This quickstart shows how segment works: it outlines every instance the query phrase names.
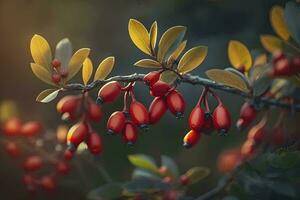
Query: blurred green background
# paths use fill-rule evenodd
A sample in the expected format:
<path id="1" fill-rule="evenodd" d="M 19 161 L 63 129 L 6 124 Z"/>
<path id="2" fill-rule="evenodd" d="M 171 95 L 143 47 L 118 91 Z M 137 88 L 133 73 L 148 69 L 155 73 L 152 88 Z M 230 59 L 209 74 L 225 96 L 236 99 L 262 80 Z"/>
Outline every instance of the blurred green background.
<path id="1" fill-rule="evenodd" d="M 159 31 L 159 36 L 168 28 L 175 25 L 183 25 L 187 27 L 188 48 L 198 45 L 205 45 L 209 47 L 208 55 L 204 63 L 192 73 L 205 77 L 204 71 L 211 67 L 225 68 L 230 66 L 227 57 L 227 45 L 229 40 L 234 39 L 244 42 L 250 49 L 260 48 L 259 39 L 259 33 L 272 33 L 268 19 L 270 6 L 277 3 L 283 5 L 285 1 L 281 0 L 174 0 L 47 0 L 0 0 L 0 66 L 1 99 L 15 99 L 21 108 L 23 120 L 40 119 L 51 130 L 61 123 L 60 117 L 55 111 L 55 103 L 41 104 L 35 102 L 36 95 L 48 86 L 40 82 L 32 73 L 28 64 L 32 61 L 29 49 L 30 38 L 36 33 L 46 37 L 53 49 L 60 39 L 67 37 L 72 41 L 74 50 L 84 47 L 88 47 L 92 49 L 91 57 L 95 66 L 104 58 L 111 55 L 116 56 L 116 66 L 113 71 L 113 75 L 147 71 L 131 66 L 136 60 L 146 57 L 132 43 L 128 34 L 127 26 L 129 18 L 136 18 L 145 24 L 148 29 L 154 20 L 158 21 Z M 200 165 L 212 168 L 212 174 L 203 182 L 194 186 L 189 190 L 189 194 L 195 196 L 211 188 L 216 182 L 220 175 L 216 169 L 216 161 L 219 153 L 224 149 L 237 146 L 244 136 L 233 127 L 228 136 L 222 137 L 215 134 L 203 137 L 198 145 L 192 149 L 186 150 L 182 148 L 182 138 L 188 130 L 187 119 L 188 114 L 196 103 L 201 90 L 200 86 L 181 85 L 178 89 L 184 93 L 187 104 L 185 117 L 180 120 L 168 113 L 159 124 L 151 127 L 148 133 L 142 134 L 134 147 L 130 148 L 123 144 L 120 137 L 110 137 L 105 135 L 105 120 L 94 126 L 104 137 L 105 143 L 105 151 L 101 157 L 101 162 L 115 180 L 123 181 L 129 179 L 133 168 L 127 160 L 127 154 L 140 153 L 148 154 L 159 160 L 161 154 L 165 154 L 173 157 L 181 168 L 182 173 L 191 167 Z M 21 183 L 22 170 L 1 150 L 0 161 L 0 191 L 1 199 L 29 199 L 30 197 Z M 87 190 L 103 183 L 102 179 L 90 166 L 82 162 L 84 174 L 89 181 L 87 187 L 79 178 L 76 168 L 67 179 L 77 180 L 78 184 L 73 187 L 62 185 L 55 194 L 47 198 L 52 199 L 83 199 Z M 219 92 L 226 104 L 232 112 L 233 120 L 237 119 L 238 110 L 242 102 L 242 98 L 235 96 L 229 96 Z M 137 98 L 149 105 L 152 99 L 147 90 L 142 84 L 137 84 Z M 121 100 L 104 108 L 106 120 L 112 111 L 121 109 Z M 38 199 L 45 199 L 47 194 L 38 194 Z M 81 81 L 79 75 L 76 80 Z"/>

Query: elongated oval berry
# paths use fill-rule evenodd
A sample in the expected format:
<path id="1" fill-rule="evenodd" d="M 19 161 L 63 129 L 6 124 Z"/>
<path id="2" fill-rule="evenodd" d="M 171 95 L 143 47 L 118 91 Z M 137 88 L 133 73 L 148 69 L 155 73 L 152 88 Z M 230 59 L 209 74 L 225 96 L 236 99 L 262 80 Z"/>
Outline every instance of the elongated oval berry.
<path id="1" fill-rule="evenodd" d="M 23 181 L 26 186 L 31 186 L 35 184 L 35 181 L 33 176 L 29 174 L 25 174 L 23 177 Z"/>
<path id="2" fill-rule="evenodd" d="M 255 155 L 255 141 L 251 139 L 247 139 L 246 142 L 245 141 L 241 148 L 241 154 L 244 158 L 248 158 L 252 156 L 254 153 Z"/>
<path id="3" fill-rule="evenodd" d="M 100 106 L 95 103 L 91 102 L 90 104 L 89 102 L 88 108 L 88 112 L 87 110 L 88 116 L 88 118 L 92 121 L 96 122 L 100 121 L 100 120 L 102 117 L 102 112 Z"/>
<path id="4" fill-rule="evenodd" d="M 197 144 L 201 136 L 201 133 L 194 130 L 191 130 L 184 136 L 183 141 L 183 146 L 186 148 L 190 148 Z"/>
<path id="5" fill-rule="evenodd" d="M 61 62 L 57 59 L 53 59 L 51 63 L 52 67 L 57 68 L 59 68 L 61 66 Z"/>
<path id="6" fill-rule="evenodd" d="M 88 130 L 87 125 L 81 122 L 72 126 L 68 132 L 67 137 L 67 142 L 76 146 L 76 147 L 82 142 L 85 140 L 88 134 Z"/>
<path id="7" fill-rule="evenodd" d="M 130 105 L 130 106 L 129 110 L 130 116 L 133 122 L 134 123 L 138 126 L 142 128 L 146 128 L 149 123 L 149 114 L 146 108 L 142 103 L 137 101 L 133 101 Z"/>
<path id="8" fill-rule="evenodd" d="M 42 129 L 42 126 L 40 122 L 34 121 L 30 121 L 26 123 L 22 126 L 21 130 L 21 134 L 24 136 L 29 137 L 35 136 L 41 133 Z"/>
<path id="9" fill-rule="evenodd" d="M 264 126 L 263 126 L 259 124 L 257 125 L 252 127 L 249 132 L 248 135 L 248 139 L 251 139 L 255 141 L 256 142 L 261 142 L 264 138 L 265 135 Z"/>
<path id="10" fill-rule="evenodd" d="M 70 150 L 71 149 L 66 149 L 68 150 L 65 150 L 64 154 L 64 158 L 67 160 L 71 160 L 73 158 L 74 154 L 75 153 Z"/>
<path id="11" fill-rule="evenodd" d="M 291 75 L 293 73 L 292 70 L 292 66 L 288 59 L 282 59 L 280 60 L 274 65 L 272 73 L 273 76 L 280 76 Z"/>
<path id="12" fill-rule="evenodd" d="M 242 107 L 240 111 L 240 118 L 241 118 L 250 123 L 256 118 L 256 111 L 254 107 L 250 104 L 247 102 L 245 102 Z"/>
<path id="13" fill-rule="evenodd" d="M 231 125 L 231 119 L 230 114 L 227 108 L 222 104 L 219 104 L 215 109 L 213 113 L 213 122 L 214 128 L 218 130 L 218 132 L 223 133 L 227 133 Z"/>
<path id="14" fill-rule="evenodd" d="M 66 96 L 61 99 L 60 100 L 57 104 L 56 108 L 59 113 L 75 113 L 77 108 L 78 108 L 80 101 L 78 97 L 77 96 L 69 95 L 70 96 Z"/>
<path id="15" fill-rule="evenodd" d="M 125 124 L 126 117 L 125 117 L 124 113 L 120 111 L 115 111 L 117 112 L 112 113 L 110 117 L 107 122 L 107 127 L 109 135 L 110 134 L 114 134 L 121 133 Z"/>
<path id="16" fill-rule="evenodd" d="M 124 127 L 122 135 L 123 135 L 123 139 L 126 144 L 131 145 L 135 144 L 138 136 L 137 133 L 137 129 L 134 123 L 130 122 L 126 122 Z"/>
<path id="17" fill-rule="evenodd" d="M 241 154 L 239 149 L 233 149 L 231 150 L 227 150 L 225 151 L 219 156 L 217 164 L 218 166 L 219 171 L 223 173 L 228 173 L 233 171 L 241 162 Z"/>
<path id="18" fill-rule="evenodd" d="M 4 122 L 3 127 L 3 131 L 5 135 L 10 136 L 16 136 L 21 134 L 22 123 L 20 119 L 16 118 L 11 118 Z"/>
<path id="19" fill-rule="evenodd" d="M 5 144 L 5 149 L 6 151 L 9 155 L 10 156 L 14 158 L 19 157 L 21 153 L 20 149 L 16 143 L 14 142 L 7 142 L 9 143 Z"/>
<path id="20" fill-rule="evenodd" d="M 188 185 L 190 181 L 189 177 L 186 175 L 181 175 L 180 177 L 180 181 L 181 185 Z"/>
<path id="21" fill-rule="evenodd" d="M 101 137 L 96 133 L 94 132 L 90 134 L 87 141 L 88 148 L 91 153 L 95 155 L 98 154 L 100 154 L 103 150 L 103 145 Z"/>
<path id="22" fill-rule="evenodd" d="M 70 166 L 67 162 L 63 161 L 58 161 L 56 164 L 55 169 L 56 167 L 56 173 L 59 175 L 67 175 L 70 171 Z"/>
<path id="23" fill-rule="evenodd" d="M 162 81 L 157 81 L 157 82 L 153 84 L 150 88 L 150 93 L 151 95 L 156 97 L 163 96 L 171 89 L 170 85 L 169 85 L 166 83 Z"/>
<path id="24" fill-rule="evenodd" d="M 149 120 L 150 124 L 154 124 L 160 120 L 167 110 L 167 105 L 163 97 L 158 97 L 154 98 L 149 108 Z"/>
<path id="25" fill-rule="evenodd" d="M 29 157 L 24 161 L 23 166 L 24 170 L 29 171 L 35 171 L 41 168 L 43 164 L 43 162 L 40 156 L 31 156 Z"/>
<path id="26" fill-rule="evenodd" d="M 110 81 L 112 82 L 107 83 L 99 90 L 98 94 L 97 103 L 110 103 L 116 100 L 120 94 L 121 92 L 121 86 L 119 82 L 115 81 Z"/>
<path id="27" fill-rule="evenodd" d="M 51 77 L 53 83 L 58 84 L 61 80 L 61 75 L 59 74 L 53 74 Z"/>
<path id="28" fill-rule="evenodd" d="M 40 184 L 43 189 L 47 192 L 53 192 L 56 188 L 56 183 L 53 176 L 45 176 L 40 179 Z"/>
<path id="29" fill-rule="evenodd" d="M 204 125 L 205 121 L 205 112 L 199 105 L 195 107 L 191 112 L 189 116 L 189 121 L 188 119 L 189 125 L 189 127 L 194 130 L 198 130 L 198 131 L 202 129 Z"/>
<path id="30" fill-rule="evenodd" d="M 151 86 L 159 80 L 161 72 L 159 71 L 153 71 L 151 72 L 150 72 L 144 76 L 143 80 L 147 85 Z"/>
<path id="31" fill-rule="evenodd" d="M 176 117 L 177 118 L 181 118 L 183 116 L 185 108 L 185 101 L 182 95 L 177 90 L 173 90 L 167 95 L 166 99 L 167 105 L 169 109 Z"/>

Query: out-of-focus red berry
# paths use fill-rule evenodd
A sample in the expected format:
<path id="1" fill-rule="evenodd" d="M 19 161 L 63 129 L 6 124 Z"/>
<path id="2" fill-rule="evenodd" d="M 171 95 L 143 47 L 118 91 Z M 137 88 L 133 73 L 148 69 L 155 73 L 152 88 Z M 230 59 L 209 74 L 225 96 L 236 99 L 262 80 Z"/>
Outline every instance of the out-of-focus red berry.
<path id="1" fill-rule="evenodd" d="M 66 150 L 65 150 L 64 154 L 64 158 L 67 160 L 71 160 L 73 158 L 74 154 L 75 153 L 68 149 Z"/>
<path id="2" fill-rule="evenodd" d="M 56 108 L 59 113 L 68 113 L 72 114 L 75 113 L 79 105 L 80 101 L 78 97 L 77 96 L 69 95 L 70 96 L 66 96 L 61 99 L 60 100 L 57 104 Z"/>
<path id="3" fill-rule="evenodd" d="M 128 144 L 128 145 L 132 145 L 135 144 L 138 136 L 137 133 L 137 129 L 135 125 L 131 122 L 126 122 L 123 130 L 123 134 L 122 132 L 124 142 Z"/>
<path id="4" fill-rule="evenodd" d="M 30 137 L 39 135 L 42 131 L 42 126 L 40 122 L 36 121 L 30 121 L 24 124 L 23 125 L 21 129 L 21 133 L 23 136 Z"/>
<path id="5" fill-rule="evenodd" d="M 218 166 L 219 171 L 223 173 L 228 173 L 232 171 L 240 164 L 241 160 L 241 154 L 239 149 L 231 149 L 233 150 L 229 150 L 225 151 L 219 156 L 217 164 Z"/>
<path id="6" fill-rule="evenodd" d="M 45 190 L 47 192 L 53 192 L 56 188 L 56 183 L 53 176 L 45 176 L 40 179 L 40 184 L 43 190 Z"/>
<path id="7" fill-rule="evenodd" d="M 185 148 L 189 148 L 192 147 L 197 144 L 201 136 L 201 133 L 194 130 L 191 130 L 184 136 L 183 141 L 183 145 Z"/>
<path id="8" fill-rule="evenodd" d="M 23 164 L 23 168 L 27 171 L 35 171 L 41 168 L 43 164 L 43 162 L 40 156 L 31 156 L 29 157 L 25 160 Z"/>
<path id="9" fill-rule="evenodd" d="M 95 122 L 101 121 L 99 120 L 101 119 L 103 114 L 102 113 L 100 106 L 95 103 L 89 103 L 88 108 L 88 115 L 89 119 Z"/>
<path id="10" fill-rule="evenodd" d="M 87 141 L 88 148 L 91 153 L 97 155 L 95 154 L 100 154 L 103 150 L 103 143 L 101 137 L 97 133 L 93 132 L 94 133 L 90 133 L 90 134 Z"/>
<path id="11" fill-rule="evenodd" d="M 51 77 L 53 83 L 58 84 L 61 80 L 61 75 L 59 74 L 53 74 Z"/>
<path id="12" fill-rule="evenodd" d="M 67 175 L 70 171 L 70 165 L 66 162 L 62 161 L 58 161 L 56 164 L 56 173 L 59 175 Z"/>
<path id="13" fill-rule="evenodd" d="M 5 149 L 6 151 L 9 155 L 10 156 L 14 158 L 19 157 L 21 153 L 20 149 L 15 142 L 7 142 L 9 143 L 5 144 Z"/>
<path id="14" fill-rule="evenodd" d="M 22 123 L 20 119 L 16 118 L 11 118 L 4 122 L 3 127 L 3 133 L 4 131 L 5 135 L 10 136 L 16 136 L 21 134 Z"/>
<path id="15" fill-rule="evenodd" d="M 185 175 L 181 175 L 180 177 L 180 181 L 181 185 L 188 185 L 189 183 L 189 177 Z"/>
<path id="16" fill-rule="evenodd" d="M 59 68 L 61 66 L 61 62 L 57 59 L 54 59 L 54 61 L 53 59 L 51 63 L 52 67 L 57 68 Z"/>
<path id="17" fill-rule="evenodd" d="M 255 141 L 251 139 L 247 139 L 244 143 L 241 148 L 241 154 L 244 158 L 248 158 L 254 155 L 255 153 Z"/>

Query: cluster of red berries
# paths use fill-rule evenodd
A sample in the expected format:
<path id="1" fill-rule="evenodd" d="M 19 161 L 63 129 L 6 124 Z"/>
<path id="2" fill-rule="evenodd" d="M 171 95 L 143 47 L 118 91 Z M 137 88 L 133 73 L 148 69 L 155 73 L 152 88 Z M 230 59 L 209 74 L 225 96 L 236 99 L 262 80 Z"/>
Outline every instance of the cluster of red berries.
<path id="1" fill-rule="evenodd" d="M 53 67 L 54 73 L 51 78 L 53 83 L 58 84 L 64 79 L 67 78 L 68 74 L 68 70 L 66 68 L 62 68 L 61 66 L 61 62 L 57 59 L 53 59 L 55 60 L 52 60 L 51 65 Z"/>
<path id="2" fill-rule="evenodd" d="M 37 141 L 38 137 L 41 133 L 43 129 L 41 123 L 37 121 L 31 121 L 24 123 L 18 118 L 14 117 L 5 121 L 2 125 L 2 130 L 4 134 L 10 140 L 6 142 L 5 147 L 7 154 L 13 158 L 18 158 L 23 161 L 21 161 L 23 170 L 26 172 L 23 177 L 23 181 L 28 190 L 34 195 L 39 187 L 48 192 L 53 192 L 56 188 L 56 183 L 58 176 L 62 176 L 67 174 L 70 170 L 70 165 L 66 161 L 57 159 L 55 158 L 51 159 L 47 159 L 39 155 L 31 155 L 27 156 L 24 152 L 21 151 L 21 145 L 17 144 L 16 140 L 24 136 L 29 139 L 27 142 Z M 40 176 L 39 170 L 40 171 L 51 166 L 55 169 L 46 175 Z M 23 154 L 25 155 L 25 159 L 23 159 L 22 155 Z M 22 141 L 23 145 L 26 141 Z"/>
<path id="3" fill-rule="evenodd" d="M 201 96 L 200 96 L 199 100 L 194 108 L 190 113 L 188 122 L 191 130 L 187 133 L 183 139 L 183 145 L 188 148 L 193 146 L 197 144 L 202 134 L 210 134 L 213 130 L 217 130 L 222 136 L 227 133 L 231 125 L 231 118 L 230 113 L 224 105 L 220 99 L 211 89 L 205 88 L 202 92 Z M 218 102 L 218 106 L 214 109 L 213 113 L 211 113 L 208 102 L 208 100 L 210 93 Z"/>
<path id="4" fill-rule="evenodd" d="M 294 75 L 298 73 L 300 73 L 300 59 L 299 57 L 289 58 L 285 55 L 283 51 L 277 51 L 273 56 L 273 67 L 271 73 L 272 76 L 287 76 Z"/>

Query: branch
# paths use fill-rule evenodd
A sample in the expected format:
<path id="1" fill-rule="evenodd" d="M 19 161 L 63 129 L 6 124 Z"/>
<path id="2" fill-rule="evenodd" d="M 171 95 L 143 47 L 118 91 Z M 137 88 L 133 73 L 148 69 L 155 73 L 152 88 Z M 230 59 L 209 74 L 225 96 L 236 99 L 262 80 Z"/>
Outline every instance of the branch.
<path id="1" fill-rule="evenodd" d="M 200 85 L 233 94 L 246 98 L 253 100 L 255 103 L 264 105 L 265 106 L 273 106 L 281 108 L 289 109 L 293 111 L 300 111 L 300 104 L 292 104 L 283 102 L 275 99 L 271 99 L 266 97 L 256 97 L 249 93 L 244 92 L 237 89 L 226 86 L 215 82 L 209 79 L 199 77 L 194 75 L 187 74 L 183 75 L 181 79 L 179 79 L 179 83 L 186 83 L 194 85 Z M 97 80 L 87 85 L 86 86 L 82 84 L 76 83 L 67 84 L 63 89 L 65 91 L 84 90 L 89 91 L 99 87 L 104 84 L 111 81 L 117 81 L 126 83 L 130 82 L 139 81 L 143 81 L 144 74 L 140 74 L 134 73 L 134 74 L 122 76 L 115 76 L 105 80 Z"/>

